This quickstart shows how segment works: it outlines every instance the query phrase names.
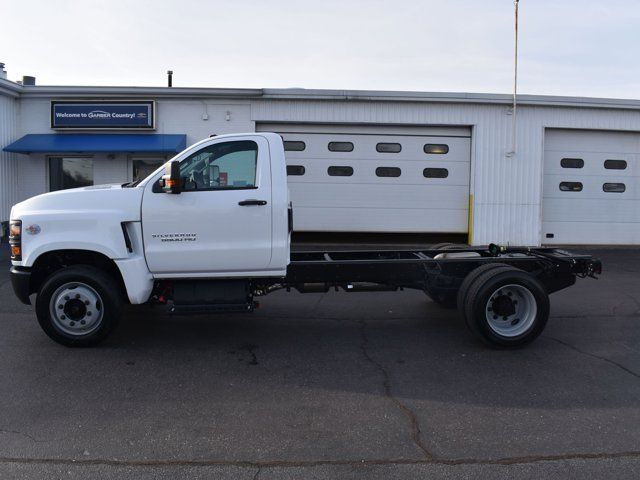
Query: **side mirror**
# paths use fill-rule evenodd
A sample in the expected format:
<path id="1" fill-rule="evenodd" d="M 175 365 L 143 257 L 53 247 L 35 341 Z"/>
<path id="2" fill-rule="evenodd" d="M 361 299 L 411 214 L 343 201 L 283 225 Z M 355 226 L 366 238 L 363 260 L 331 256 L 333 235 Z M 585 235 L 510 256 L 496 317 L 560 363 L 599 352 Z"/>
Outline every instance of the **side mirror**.
<path id="1" fill-rule="evenodd" d="M 182 189 L 182 183 L 180 175 L 180 163 L 177 161 L 172 161 L 165 166 L 165 172 L 164 174 L 159 182 L 163 192 L 171 194 L 180 194 Z"/>

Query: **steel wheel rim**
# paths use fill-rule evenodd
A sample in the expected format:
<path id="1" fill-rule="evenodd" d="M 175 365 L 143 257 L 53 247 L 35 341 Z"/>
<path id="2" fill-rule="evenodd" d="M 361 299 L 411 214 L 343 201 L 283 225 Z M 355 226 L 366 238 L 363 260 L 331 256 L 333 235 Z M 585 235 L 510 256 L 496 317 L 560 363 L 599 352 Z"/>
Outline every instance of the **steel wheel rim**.
<path id="1" fill-rule="evenodd" d="M 58 287 L 50 299 L 50 315 L 55 328 L 68 335 L 75 336 L 84 336 L 93 332 L 100 326 L 103 315 L 104 306 L 101 297 L 93 287 L 81 282 L 69 282 Z"/>
<path id="2" fill-rule="evenodd" d="M 537 303 L 533 294 L 529 289 L 522 285 L 514 284 L 510 284 L 498 288 L 491 294 L 485 307 L 485 315 L 488 325 L 493 332 L 501 336 L 510 338 L 520 336 L 529 330 L 534 323 L 537 315 Z"/>

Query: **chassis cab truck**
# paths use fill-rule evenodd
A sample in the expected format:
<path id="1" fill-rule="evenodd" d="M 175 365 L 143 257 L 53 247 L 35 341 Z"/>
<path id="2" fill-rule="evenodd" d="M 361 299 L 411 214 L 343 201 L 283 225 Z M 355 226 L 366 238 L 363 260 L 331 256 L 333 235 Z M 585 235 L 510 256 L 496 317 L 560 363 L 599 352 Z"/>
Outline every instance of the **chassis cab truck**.
<path id="1" fill-rule="evenodd" d="M 542 332 L 549 316 L 549 294 L 574 284 L 576 278 L 601 274 L 600 262 L 587 255 L 575 255 L 556 249 L 518 247 L 437 245 L 420 250 L 290 252 L 290 237 L 295 206 L 289 203 L 284 149 L 281 137 L 271 132 L 216 136 L 192 145 L 144 180 L 122 185 L 103 185 L 53 192 L 34 197 L 13 206 L 10 219 L 11 279 L 16 296 L 27 305 L 35 293 L 35 310 L 40 327 L 55 341 L 68 346 L 91 346 L 105 339 L 120 320 L 123 304 L 165 303 L 171 313 L 252 311 L 255 297 L 283 288 L 306 292 L 323 292 L 333 288 L 346 292 L 421 289 L 443 307 L 456 307 L 472 333 L 492 347 L 516 347 L 530 342 Z"/>

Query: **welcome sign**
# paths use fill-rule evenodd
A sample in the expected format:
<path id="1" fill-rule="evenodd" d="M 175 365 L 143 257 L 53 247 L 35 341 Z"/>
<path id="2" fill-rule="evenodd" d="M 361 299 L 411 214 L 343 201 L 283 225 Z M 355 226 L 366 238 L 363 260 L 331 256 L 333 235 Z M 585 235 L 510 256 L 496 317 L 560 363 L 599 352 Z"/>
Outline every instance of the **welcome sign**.
<path id="1" fill-rule="evenodd" d="M 155 129 L 155 105 L 153 101 L 115 101 L 103 102 L 51 101 L 51 128 L 56 129 Z"/>

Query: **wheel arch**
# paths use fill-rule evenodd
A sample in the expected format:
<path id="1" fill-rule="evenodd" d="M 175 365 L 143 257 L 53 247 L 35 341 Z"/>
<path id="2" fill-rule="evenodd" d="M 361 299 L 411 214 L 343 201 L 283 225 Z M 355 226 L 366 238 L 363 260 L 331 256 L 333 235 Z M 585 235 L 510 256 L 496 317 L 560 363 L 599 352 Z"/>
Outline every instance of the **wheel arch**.
<path id="1" fill-rule="evenodd" d="M 48 251 L 38 256 L 31 267 L 30 289 L 30 293 L 34 293 L 38 291 L 46 279 L 52 274 L 61 269 L 74 265 L 88 265 L 98 268 L 114 278 L 120 287 L 125 298 L 128 298 L 125 283 L 121 272 L 114 260 L 102 253 L 93 250 L 73 249 L 64 249 L 58 250 Z"/>

